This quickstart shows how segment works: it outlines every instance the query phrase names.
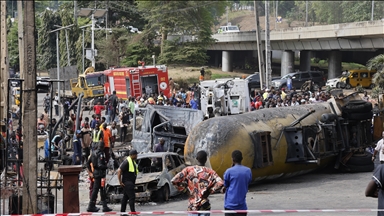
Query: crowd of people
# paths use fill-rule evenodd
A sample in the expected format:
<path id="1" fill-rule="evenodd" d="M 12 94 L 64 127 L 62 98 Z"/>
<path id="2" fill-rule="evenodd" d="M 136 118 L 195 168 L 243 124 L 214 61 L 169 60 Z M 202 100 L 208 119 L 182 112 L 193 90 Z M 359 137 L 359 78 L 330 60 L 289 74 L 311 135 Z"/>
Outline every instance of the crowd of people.
<path id="1" fill-rule="evenodd" d="M 295 106 L 306 104 L 311 104 L 315 103 L 326 102 L 331 96 L 330 92 L 324 91 L 320 88 L 316 91 L 311 91 L 297 92 L 295 88 L 290 89 L 292 90 L 286 90 L 284 87 L 280 90 L 273 87 L 270 89 L 258 90 L 254 90 L 251 94 L 251 111 L 266 108 L 284 107 Z"/>

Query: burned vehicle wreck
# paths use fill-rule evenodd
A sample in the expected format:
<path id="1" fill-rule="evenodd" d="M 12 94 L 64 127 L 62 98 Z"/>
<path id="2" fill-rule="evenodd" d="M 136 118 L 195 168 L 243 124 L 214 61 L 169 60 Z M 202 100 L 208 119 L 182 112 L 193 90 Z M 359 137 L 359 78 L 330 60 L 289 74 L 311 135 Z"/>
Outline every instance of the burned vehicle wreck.
<path id="1" fill-rule="evenodd" d="M 172 185 L 171 180 L 176 174 L 182 170 L 185 166 L 183 158 L 177 154 L 172 152 L 158 152 L 156 153 L 147 153 L 139 154 L 137 161 L 139 172 L 136 181 L 135 189 L 136 195 L 136 201 L 142 202 L 151 201 L 168 201 L 171 196 L 178 195 L 180 192 Z M 107 201 L 110 203 L 115 203 L 120 202 L 123 197 L 123 189 L 121 188 L 116 174 L 112 175 L 107 175 L 106 182 Z"/>
<path id="2" fill-rule="evenodd" d="M 165 140 L 164 149 L 169 152 L 177 152 L 182 155 L 184 151 L 184 145 L 190 131 L 198 124 L 204 120 L 204 115 L 202 111 L 193 109 L 176 107 L 152 105 L 148 105 L 145 107 L 136 109 L 136 112 L 133 119 L 132 132 L 133 138 L 131 142 L 132 147 L 139 152 L 148 152 L 153 151 L 153 146 L 158 142 L 159 138 L 163 138 Z M 143 118 L 140 126 L 138 119 L 138 117 Z"/>

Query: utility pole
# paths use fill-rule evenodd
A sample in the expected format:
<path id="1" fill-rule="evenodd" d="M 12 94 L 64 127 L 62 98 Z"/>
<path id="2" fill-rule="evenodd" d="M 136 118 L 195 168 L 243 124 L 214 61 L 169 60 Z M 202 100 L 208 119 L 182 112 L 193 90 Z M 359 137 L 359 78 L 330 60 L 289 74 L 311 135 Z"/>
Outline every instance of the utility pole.
<path id="1" fill-rule="evenodd" d="M 308 25 L 308 1 L 305 2 L 306 6 L 306 11 L 305 24 L 306 28 Z"/>
<path id="2" fill-rule="evenodd" d="M 70 52 L 69 48 L 68 33 L 66 28 L 65 30 L 66 42 L 67 56 L 68 65 L 66 66 L 71 66 L 70 59 Z"/>
<path id="3" fill-rule="evenodd" d="M 77 2 L 78 1 L 74 0 L 74 22 L 77 26 Z"/>
<path id="4" fill-rule="evenodd" d="M 92 37 L 91 35 L 92 40 L 91 42 L 92 58 L 92 67 L 95 68 L 95 51 L 94 38 L 95 22 L 94 13 L 92 13 L 91 18 L 92 21 L 91 32 Z"/>
<path id="5" fill-rule="evenodd" d="M 257 1 L 255 0 L 254 2 L 254 6 L 256 25 L 256 36 L 257 42 L 258 60 L 259 69 L 260 83 L 260 88 L 263 89 L 261 88 L 265 87 L 265 78 L 264 80 L 265 74 L 264 60 L 261 37 L 260 32 L 260 27 L 258 10 Z"/>
<path id="6" fill-rule="evenodd" d="M 24 62 L 20 60 L 20 59 L 24 59 L 24 49 L 23 51 L 24 43 L 23 37 L 24 32 L 23 23 L 23 2 L 21 1 L 17 1 L 17 7 L 18 31 L 18 39 L 19 57 L 19 62 L 20 78 L 24 79 L 22 78 L 25 78 L 21 76 L 24 75 L 21 73 L 24 68 Z"/>
<path id="7" fill-rule="evenodd" d="M 265 2 L 265 56 L 265 61 L 266 71 L 265 69 L 266 74 L 265 78 L 266 82 L 265 83 L 268 88 L 272 87 L 271 86 L 271 77 L 272 73 L 271 66 L 271 56 L 270 37 L 270 30 L 269 11 L 269 1 L 267 0 Z"/>
<path id="8" fill-rule="evenodd" d="M 374 19 L 374 0 L 372 0 L 371 13 L 371 21 L 375 20 Z"/>
<path id="9" fill-rule="evenodd" d="M 37 214 L 37 130 L 36 126 L 37 112 L 36 72 L 36 60 L 35 15 L 35 0 L 30 0 L 28 1 L 23 1 L 24 9 L 23 20 L 24 32 L 23 36 L 24 50 L 25 55 L 20 60 L 20 62 L 24 62 L 21 72 L 25 81 L 23 82 L 24 96 L 24 100 L 22 100 L 22 117 L 24 121 L 22 129 L 23 139 L 27 141 L 27 145 L 24 145 L 23 158 L 24 181 L 23 182 L 23 206 L 23 214 Z"/>
<path id="10" fill-rule="evenodd" d="M 48 33 L 51 33 L 56 32 L 56 43 L 57 65 L 57 80 L 60 80 L 60 61 L 59 44 L 59 31 L 61 30 L 65 30 L 65 31 L 69 28 L 75 25 L 73 24 L 70 25 L 63 27 L 59 26 L 57 27 L 61 27 L 60 28 L 53 30 Z M 57 83 L 58 91 L 57 89 L 59 101 L 60 101 L 60 82 Z M 70 64 L 69 59 L 69 54 L 68 39 L 67 41 L 68 59 L 68 63 L 69 65 Z M 52 95 L 51 96 L 52 98 Z"/>
<path id="11" fill-rule="evenodd" d="M 0 4 L 1 4 L 0 25 L 1 38 L 0 45 L 0 91 L 1 89 L 0 98 L 1 103 L 0 108 L 0 122 L 2 122 L 6 117 L 7 119 L 8 109 L 7 98 L 9 97 L 8 92 L 8 80 L 9 76 L 8 61 L 8 55 L 7 36 L 7 32 L 6 9 L 6 1 L 1 1 Z M 5 126 L 8 123 L 4 122 Z M 4 123 L 0 123 L 1 126 Z"/>

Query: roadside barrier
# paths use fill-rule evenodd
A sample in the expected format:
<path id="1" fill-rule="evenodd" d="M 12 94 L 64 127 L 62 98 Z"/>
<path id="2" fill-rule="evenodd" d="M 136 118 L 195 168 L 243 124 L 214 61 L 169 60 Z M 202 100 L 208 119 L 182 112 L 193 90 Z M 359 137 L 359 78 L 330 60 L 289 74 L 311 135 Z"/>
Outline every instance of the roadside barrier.
<path id="1" fill-rule="evenodd" d="M 177 214 L 181 214 L 185 215 L 190 214 L 196 214 L 209 213 L 213 214 L 236 213 L 258 214 L 275 213 L 325 213 L 348 212 L 373 212 L 384 211 L 384 209 L 315 209 L 311 210 L 221 210 L 199 211 L 151 211 L 129 212 L 103 212 L 97 213 L 91 212 L 75 213 L 41 214 L 19 215 L 11 215 L 14 216 L 71 216 L 94 215 L 121 215 L 125 214 L 126 215 L 160 215 Z M 10 215 L 3 215 L 6 216 L 12 216 Z"/>

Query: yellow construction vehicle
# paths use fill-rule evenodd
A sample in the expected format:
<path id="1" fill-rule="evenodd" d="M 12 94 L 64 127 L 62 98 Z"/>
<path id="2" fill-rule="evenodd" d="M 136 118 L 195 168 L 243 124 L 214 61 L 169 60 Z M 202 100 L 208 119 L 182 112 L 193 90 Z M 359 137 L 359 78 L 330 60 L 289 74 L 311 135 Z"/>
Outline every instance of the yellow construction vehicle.
<path id="1" fill-rule="evenodd" d="M 93 104 L 103 100 L 104 96 L 104 89 L 105 77 L 104 72 L 95 72 L 94 68 L 92 67 L 88 67 L 84 72 L 84 73 L 79 75 L 78 78 L 75 78 L 70 80 L 71 88 L 72 93 L 77 95 L 75 96 L 77 96 L 82 93 L 84 94 L 83 99 L 84 103 L 88 103 L 90 101 L 94 99 Z"/>
<path id="2" fill-rule="evenodd" d="M 16 105 L 20 105 L 20 87 L 15 87 L 14 90 L 13 94 L 15 103 Z"/>

